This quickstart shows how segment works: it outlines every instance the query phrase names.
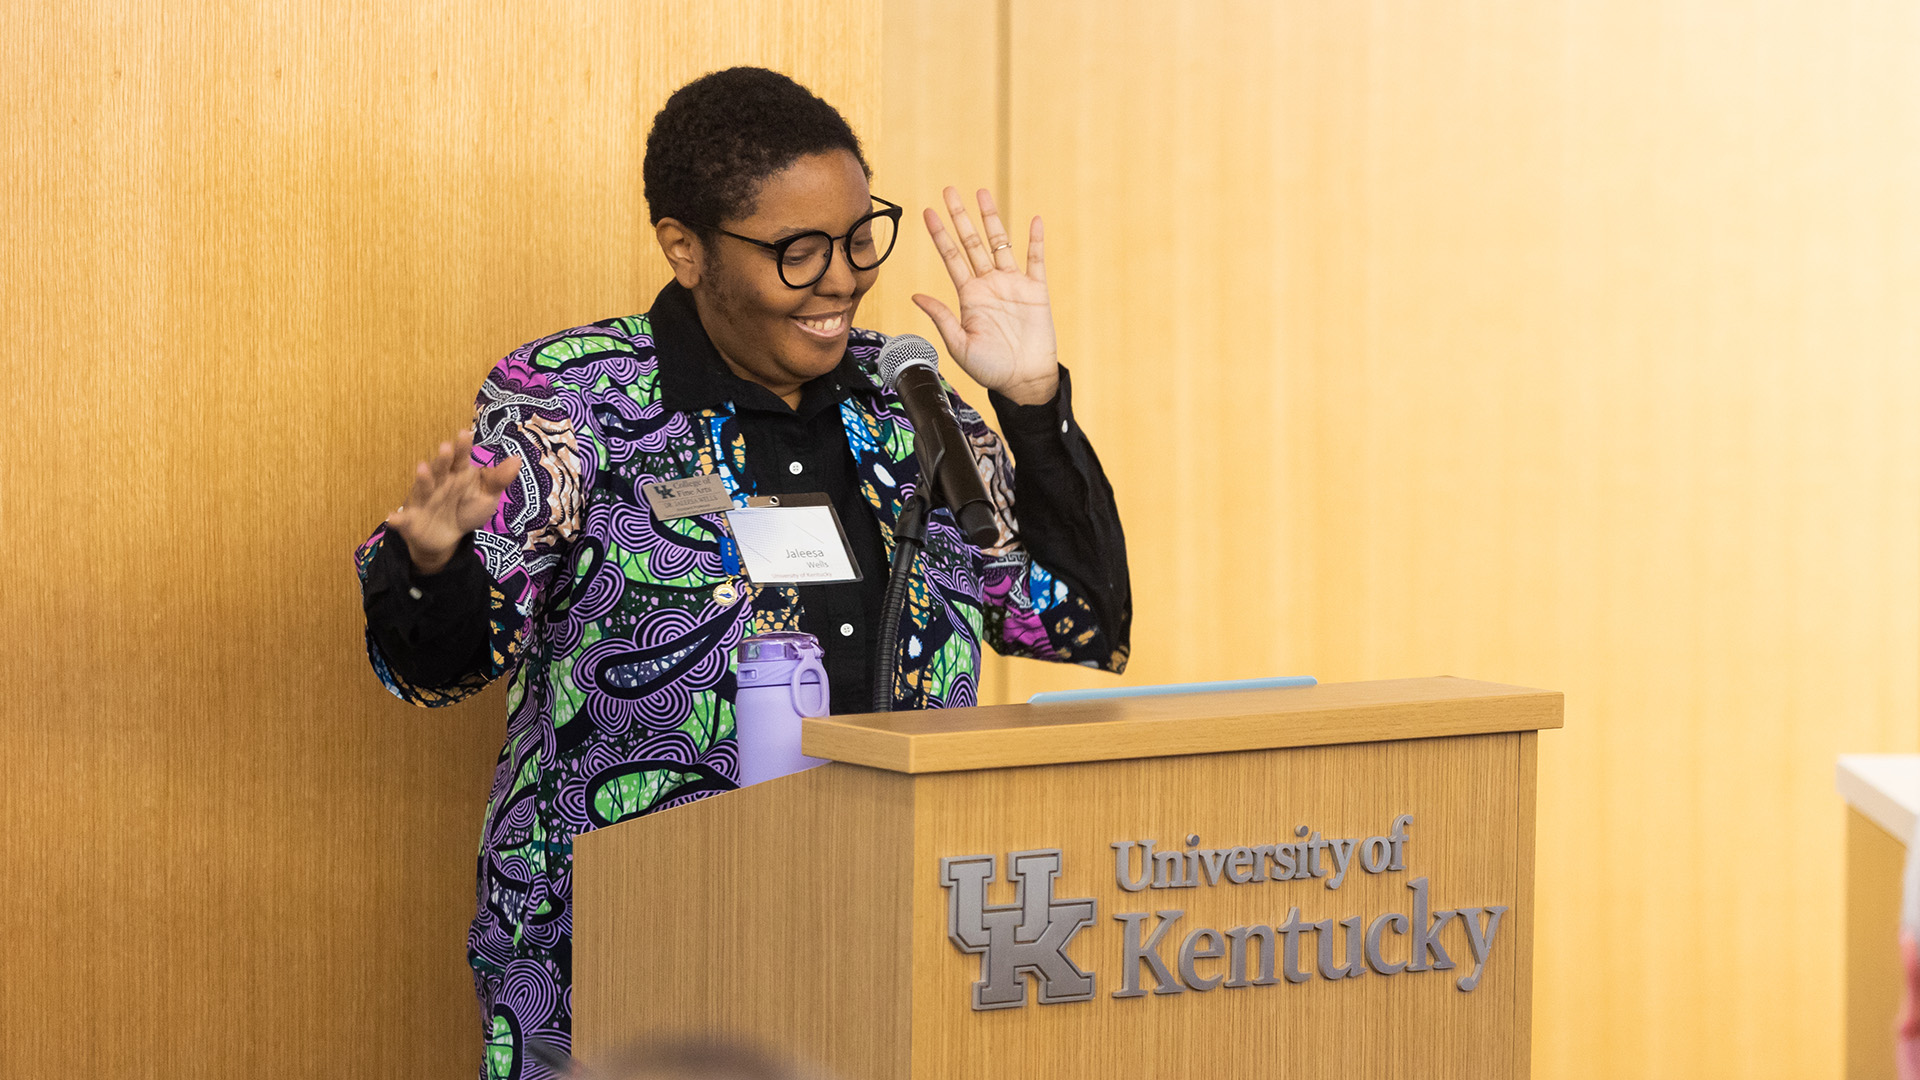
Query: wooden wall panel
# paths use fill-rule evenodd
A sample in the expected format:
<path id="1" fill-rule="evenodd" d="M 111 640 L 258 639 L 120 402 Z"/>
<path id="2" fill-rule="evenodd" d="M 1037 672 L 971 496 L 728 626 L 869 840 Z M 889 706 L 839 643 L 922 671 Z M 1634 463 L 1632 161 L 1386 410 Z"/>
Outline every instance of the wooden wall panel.
<path id="1" fill-rule="evenodd" d="M 489 364 L 521 341 L 582 321 L 643 310 L 666 275 L 646 222 L 639 172 L 645 131 L 667 91 L 704 70 L 745 61 L 791 70 L 870 130 L 879 120 L 880 11 L 867 0 L 344 6 L 306 1 L 204 5 L 89 0 L 0 8 L 0 313 L 8 439 L 0 521 L 16 553 L 0 597 L 5 695 L 0 751 L 13 773 L 0 792 L 0 938 L 0 1076 L 472 1076 L 479 1030 L 463 955 L 478 827 L 504 712 L 497 693 L 440 713 L 418 712 L 384 695 L 365 664 L 350 549 L 401 496 L 412 460 L 460 423 Z"/>
<path id="2" fill-rule="evenodd" d="M 904 206 L 901 239 L 859 312 L 858 324 L 890 334 L 915 333 L 933 343 L 940 352 L 942 373 L 991 425 L 998 426 L 985 392 L 953 362 L 931 321 L 911 300 L 913 293 L 926 293 L 956 308 L 955 290 L 921 219 L 924 208 L 942 208 L 944 187 L 957 186 L 978 220 L 974 194 L 981 186 L 997 191 L 1006 221 L 1025 221 L 1015 215 L 1040 211 L 1008 201 L 1005 189 L 1006 72 L 1002 43 L 1007 24 L 1007 0 L 884 0 L 881 59 L 881 124 L 861 134 L 874 172 L 873 192 Z M 1008 664 L 990 653 L 984 659 L 979 687 L 982 701 L 1000 701 Z M 1024 231 L 1017 249 L 1025 255 Z"/>
<path id="3" fill-rule="evenodd" d="M 1567 691 L 1567 729 L 1542 737 L 1535 1068 L 1540 1077 L 1807 1077 L 1839 1073 L 1842 814 L 1828 781 L 1835 752 L 1916 749 L 1920 642 L 1920 326 L 1910 315 L 1920 281 L 1919 13 L 1899 3 L 1764 8 L 1718 1 L 1446 5 L 1011 0 L 1008 40 L 1010 197 L 1049 214 L 1054 293 L 1082 413 L 1118 489 L 1132 552 L 1137 616 L 1131 683 L 1298 672 L 1338 680 L 1447 672 Z M 1045 665 L 1008 665 L 1006 699 L 1104 677 Z"/>
<path id="4" fill-rule="evenodd" d="M 1074 363 L 1077 405 L 1115 487 L 1126 528 L 1135 591 L 1132 682 L 1161 682 L 1207 672 L 1213 677 L 1268 673 L 1299 663 L 1273 635 L 1268 620 L 1290 618 L 1291 574 L 1299 562 L 1289 502 L 1298 496 L 1283 476 L 1296 433 L 1281 423 L 1292 368 L 1278 360 L 1308 327 L 1293 294 L 1309 285 L 1288 270 L 1296 221 L 1307 220 L 1309 169 L 1290 155 L 1289 74 L 1281 63 L 1283 22 L 1269 4 L 1125 5 L 1015 3 L 1012 10 L 1012 101 L 1009 172 L 1015 198 L 1048 209 L 1050 277 L 1064 352 Z M 1043 686 L 1112 684 L 1110 675 L 1022 663 L 1008 675 L 1013 701 Z"/>
<path id="5" fill-rule="evenodd" d="M 905 206 L 902 238 L 862 308 L 862 322 L 888 333 L 917 333 L 939 344 L 936 330 L 909 298 L 916 292 L 928 293 L 954 306 L 953 287 L 920 218 L 922 209 L 942 207 L 942 189 L 951 183 L 966 194 L 971 208 L 974 190 L 1003 186 L 1001 132 L 1005 105 L 1000 43 L 1004 17 L 1003 0 L 890 0 L 884 5 L 880 124 L 862 135 L 875 173 L 874 192 Z M 986 400 L 942 350 L 942 371 L 984 409 Z"/>

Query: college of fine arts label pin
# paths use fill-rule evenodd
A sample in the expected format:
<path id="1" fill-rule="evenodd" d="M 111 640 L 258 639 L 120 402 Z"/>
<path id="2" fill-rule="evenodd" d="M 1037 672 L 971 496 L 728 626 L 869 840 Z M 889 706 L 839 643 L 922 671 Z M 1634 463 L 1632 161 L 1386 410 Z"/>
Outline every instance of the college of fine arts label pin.
<path id="1" fill-rule="evenodd" d="M 723 606 L 731 605 L 740 597 L 741 591 L 738 585 L 730 580 L 720 584 L 714 588 L 712 595 L 715 602 Z"/>

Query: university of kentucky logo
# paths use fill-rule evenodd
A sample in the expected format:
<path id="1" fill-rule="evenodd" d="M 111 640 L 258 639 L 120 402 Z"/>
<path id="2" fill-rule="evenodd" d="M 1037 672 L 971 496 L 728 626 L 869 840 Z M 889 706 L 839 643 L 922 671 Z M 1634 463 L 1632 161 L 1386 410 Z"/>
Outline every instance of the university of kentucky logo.
<path id="1" fill-rule="evenodd" d="M 941 859 L 941 881 L 949 895 L 949 940 L 964 953 L 981 955 L 981 978 L 973 985 L 973 1009 L 989 1010 L 1024 1006 L 1028 981 L 1037 983 L 1039 1004 L 1051 1004 L 1090 1000 L 1095 994 L 1095 977 L 1075 964 L 1065 951 L 1076 934 L 1095 920 L 1097 904 L 1093 898 L 1056 900 L 1052 894 L 1063 863 L 1059 848 L 1013 852 L 1007 858 L 1008 875 L 1015 884 L 1015 901 L 1010 905 L 986 905 L 986 885 L 995 879 L 995 858 L 989 854 Z"/>
<path id="2" fill-rule="evenodd" d="M 1376 835 L 1329 837 L 1305 824 L 1294 827 L 1290 841 L 1206 847 L 1198 834 L 1185 834 L 1183 847 L 1150 838 L 1113 841 L 1115 887 L 1148 903 L 1148 910 L 1110 913 L 1123 927 L 1114 999 L 1161 1000 L 1167 996 L 1434 972 L 1451 972 L 1457 991 L 1470 994 L 1483 982 L 1508 905 L 1439 906 L 1426 875 L 1412 876 L 1413 815 L 1402 813 Z M 987 906 L 986 889 L 996 876 L 996 858 L 987 854 L 940 859 L 941 883 L 948 892 L 950 942 L 963 953 L 980 955 L 980 979 L 972 986 L 975 1011 L 1025 1006 L 1030 983 L 1042 1004 L 1087 1001 L 1095 996 L 1095 975 L 1076 964 L 1066 951 L 1079 931 L 1093 924 L 1098 907 L 1094 898 L 1055 899 L 1063 859 L 1059 848 L 1011 852 L 1005 864 L 1015 890 L 1013 904 Z M 1341 916 L 1324 910 L 1342 884 L 1376 875 L 1402 876 L 1406 909 Z M 1230 926 L 1204 924 L 1204 912 L 1218 903 L 1207 893 L 1241 889 L 1266 893 L 1251 906 L 1271 910 L 1260 922 L 1241 913 Z M 1377 900 L 1387 895 L 1376 887 L 1368 892 Z M 1187 908 L 1201 908 L 1190 922 Z"/>

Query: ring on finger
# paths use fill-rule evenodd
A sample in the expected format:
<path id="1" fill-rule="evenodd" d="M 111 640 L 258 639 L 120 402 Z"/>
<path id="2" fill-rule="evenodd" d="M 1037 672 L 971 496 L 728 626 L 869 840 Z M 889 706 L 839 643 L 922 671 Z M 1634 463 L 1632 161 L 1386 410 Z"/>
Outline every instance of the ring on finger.
<path id="1" fill-rule="evenodd" d="M 1003 240 L 999 243 L 992 246 L 991 250 L 995 252 L 1005 249 L 1011 249 L 1013 246 L 1010 241 Z"/>

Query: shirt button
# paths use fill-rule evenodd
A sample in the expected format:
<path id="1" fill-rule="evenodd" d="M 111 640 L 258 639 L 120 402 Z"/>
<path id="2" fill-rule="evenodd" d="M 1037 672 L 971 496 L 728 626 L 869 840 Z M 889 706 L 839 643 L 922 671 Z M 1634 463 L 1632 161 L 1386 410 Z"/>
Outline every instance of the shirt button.
<path id="1" fill-rule="evenodd" d="M 851 637 L 855 629 L 852 624 L 843 622 L 839 628 L 839 633 L 844 637 Z"/>
<path id="2" fill-rule="evenodd" d="M 803 470 L 802 464 L 797 460 L 789 463 L 789 470 L 790 474 L 797 475 L 801 474 Z"/>

